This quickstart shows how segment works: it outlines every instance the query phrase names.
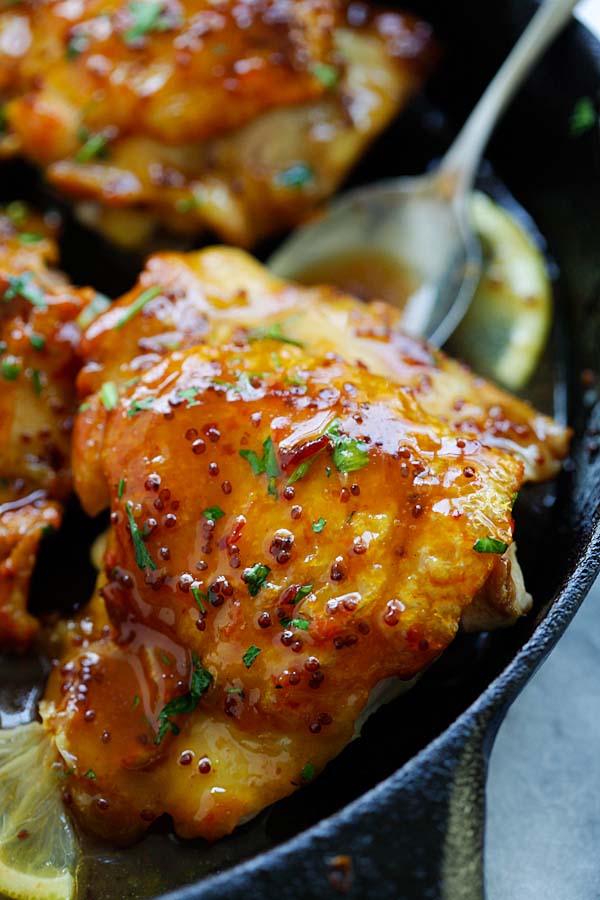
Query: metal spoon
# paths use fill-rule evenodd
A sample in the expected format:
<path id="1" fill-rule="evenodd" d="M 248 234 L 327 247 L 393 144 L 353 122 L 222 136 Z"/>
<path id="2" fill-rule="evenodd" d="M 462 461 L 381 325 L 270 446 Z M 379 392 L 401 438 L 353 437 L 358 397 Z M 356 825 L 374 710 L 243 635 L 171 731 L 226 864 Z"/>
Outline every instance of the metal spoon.
<path id="1" fill-rule="evenodd" d="M 411 334 L 425 337 L 438 346 L 445 342 L 461 321 L 472 299 L 482 271 L 482 255 L 478 240 L 472 229 L 469 214 L 469 196 L 486 145 L 498 119 L 538 59 L 567 23 L 578 0 L 547 0 L 537 12 L 488 87 L 455 141 L 437 168 L 432 173 L 418 177 L 392 179 L 350 192 L 336 200 L 320 218 L 295 231 L 270 259 L 268 265 L 275 274 L 300 281 L 335 283 L 346 261 L 364 260 L 363 268 L 382 266 L 396 271 L 399 289 L 393 301 L 404 308 L 403 327 Z"/>

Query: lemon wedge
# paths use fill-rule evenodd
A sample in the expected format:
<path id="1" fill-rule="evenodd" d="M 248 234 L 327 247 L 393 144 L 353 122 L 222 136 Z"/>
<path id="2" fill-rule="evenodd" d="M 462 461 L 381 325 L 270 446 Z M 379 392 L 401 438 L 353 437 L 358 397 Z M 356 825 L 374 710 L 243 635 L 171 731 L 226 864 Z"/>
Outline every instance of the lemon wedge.
<path id="1" fill-rule="evenodd" d="M 77 846 L 73 830 L 63 805 L 56 767 L 56 752 L 43 726 L 36 722 L 0 732 L 0 895 L 17 900 L 72 900 L 75 893 L 74 869 L 76 864 Z"/>
<path id="2" fill-rule="evenodd" d="M 527 383 L 538 363 L 547 339 L 552 319 L 552 290 L 544 258 L 528 234 L 509 213 L 484 194 L 475 192 L 471 202 L 471 212 L 474 226 L 481 240 L 485 263 L 482 279 L 468 311 L 448 344 L 451 353 L 460 357 L 480 374 L 489 377 L 510 389 L 517 390 Z"/>

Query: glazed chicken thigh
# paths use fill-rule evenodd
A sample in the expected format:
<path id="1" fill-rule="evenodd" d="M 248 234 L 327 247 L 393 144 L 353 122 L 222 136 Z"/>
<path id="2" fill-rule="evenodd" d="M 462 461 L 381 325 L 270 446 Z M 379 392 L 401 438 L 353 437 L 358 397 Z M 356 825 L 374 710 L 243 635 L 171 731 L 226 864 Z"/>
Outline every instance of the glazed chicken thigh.
<path id="1" fill-rule="evenodd" d="M 75 380 L 78 364 L 76 348 L 81 331 L 77 319 L 95 294 L 89 289 L 78 291 L 71 286 L 51 266 L 56 262 L 57 250 L 49 224 L 29 216 L 22 205 L 14 202 L 0 218 L 0 469 L 0 647 L 5 650 L 24 650 L 37 630 L 39 624 L 27 611 L 28 588 L 39 543 L 45 533 L 58 528 L 62 515 L 62 502 L 70 491 L 70 440 L 76 405 Z"/>
<path id="2" fill-rule="evenodd" d="M 131 841 L 163 814 L 171 816 L 178 834 L 216 839 L 311 778 L 354 737 L 376 686 L 409 681 L 435 659 L 452 640 L 469 608 L 477 605 L 478 627 L 512 621 L 529 606 L 514 554 L 512 507 L 522 481 L 553 475 L 567 450 L 568 434 L 559 426 L 398 329 L 399 313 L 383 304 L 365 304 L 327 288 L 301 288 L 275 279 L 241 251 L 214 248 L 190 255 L 165 254 L 152 257 L 136 288 L 89 325 L 81 347 L 86 363 L 78 379 L 83 404 L 75 429 L 74 469 L 77 493 L 90 514 L 110 506 L 111 521 L 95 598 L 69 630 L 61 662 L 52 674 L 41 712 L 68 771 L 68 800 L 85 827 L 114 840 Z"/>
<path id="3" fill-rule="evenodd" d="M 426 24 L 399 13 L 370 11 L 366 5 L 332 0 L 82 0 L 73 4 L 55 0 L 25 0 L 0 5 L 0 96 L 4 102 L 5 131 L 0 137 L 0 156 L 23 155 L 44 169 L 48 183 L 76 200 L 79 216 L 119 243 L 131 246 L 142 244 L 160 226 L 191 236 L 209 228 L 231 243 L 246 245 L 301 220 L 317 203 L 330 196 L 369 143 L 387 125 L 423 81 L 432 59 L 431 32 Z"/>

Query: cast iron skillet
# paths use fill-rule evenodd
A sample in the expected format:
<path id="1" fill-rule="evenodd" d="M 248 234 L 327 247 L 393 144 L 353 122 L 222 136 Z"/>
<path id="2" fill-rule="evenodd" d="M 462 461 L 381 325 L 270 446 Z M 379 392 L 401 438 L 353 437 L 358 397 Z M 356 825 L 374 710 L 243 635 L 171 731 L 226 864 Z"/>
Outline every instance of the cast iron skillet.
<path id="1" fill-rule="evenodd" d="M 557 314 L 554 338 L 539 378 L 527 394 L 543 407 L 567 418 L 575 430 L 571 459 L 555 484 L 524 489 L 517 505 L 517 540 L 528 587 L 536 599 L 534 612 L 511 630 L 475 637 L 460 636 L 412 692 L 375 715 L 355 742 L 312 785 L 276 805 L 217 845 L 176 841 L 161 824 L 138 846 L 120 851 L 86 842 L 82 875 L 85 900 L 122 900 L 154 897 L 180 884 L 169 900 L 314 900 L 345 895 L 350 898 L 474 900 L 483 896 L 483 828 L 486 767 L 493 740 L 507 708 L 563 632 L 582 601 L 600 565 L 600 455 L 596 458 L 600 425 L 600 403 L 589 371 L 600 370 L 600 258 L 596 241 L 600 230 L 600 146 L 596 129 L 581 137 L 570 136 L 569 122 L 575 102 L 584 95 L 595 99 L 600 80 L 600 47 L 583 28 L 574 24 L 540 66 L 500 127 L 488 154 L 495 176 L 485 175 L 484 185 L 506 200 L 504 184 L 531 214 L 547 241 L 547 253 L 557 264 Z M 439 74 L 426 92 L 373 149 L 354 176 L 357 184 L 388 175 L 419 173 L 432 157 L 441 153 L 537 6 L 536 0 L 457 0 L 411 0 L 401 3 L 431 20 L 445 50 Z M 70 595 L 81 603 L 90 592 L 92 573 L 87 567 L 87 540 L 103 523 L 87 523 L 75 507 L 68 516 L 73 540 L 58 536 L 47 541 L 33 590 L 41 597 Z M 117 254 L 83 230 L 67 222 L 62 258 L 71 277 L 115 295 L 134 279 L 140 261 Z M 18 166 L 2 182 L 2 198 L 21 195 L 38 200 L 44 195 L 28 170 Z M 5 696 L 31 676 L 11 663 L 11 682 L 0 676 L 0 714 L 7 725 Z M 18 693 L 12 724 L 30 714 L 34 692 Z M 71 585 L 65 590 L 65 571 L 70 573 Z"/>

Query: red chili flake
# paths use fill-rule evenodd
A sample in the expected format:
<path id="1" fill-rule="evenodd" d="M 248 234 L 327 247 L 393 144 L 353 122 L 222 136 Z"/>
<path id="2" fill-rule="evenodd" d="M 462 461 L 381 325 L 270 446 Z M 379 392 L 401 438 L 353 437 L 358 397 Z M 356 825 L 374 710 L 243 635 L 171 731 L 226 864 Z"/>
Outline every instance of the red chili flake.
<path id="1" fill-rule="evenodd" d="M 25 829 L 21 829 L 17 834 L 17 838 L 20 840 L 24 840 L 28 838 L 29 836 L 29 831 Z"/>

